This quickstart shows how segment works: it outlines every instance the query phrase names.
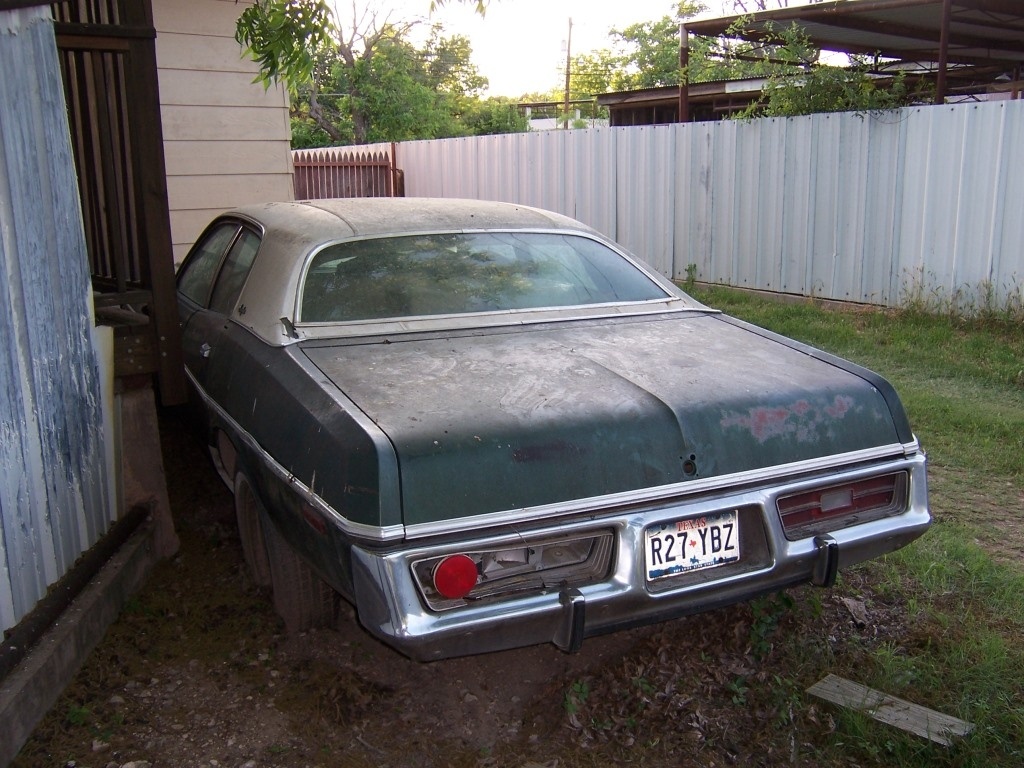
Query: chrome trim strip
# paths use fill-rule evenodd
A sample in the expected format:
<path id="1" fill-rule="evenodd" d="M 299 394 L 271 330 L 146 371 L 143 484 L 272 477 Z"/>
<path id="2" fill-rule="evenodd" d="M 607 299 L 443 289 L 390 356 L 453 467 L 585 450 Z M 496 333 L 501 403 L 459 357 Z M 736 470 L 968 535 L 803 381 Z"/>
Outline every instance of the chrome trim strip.
<path id="1" fill-rule="evenodd" d="M 880 447 L 709 478 L 606 495 L 480 515 L 454 520 L 405 526 L 407 537 L 412 540 L 485 528 L 520 524 L 542 519 L 561 518 L 583 513 L 599 513 L 622 507 L 665 502 L 669 503 L 701 494 L 753 485 L 773 480 L 835 469 L 848 468 L 853 464 L 891 459 L 904 459 L 907 455 L 904 444 L 892 444 Z M 790 478 L 786 484 L 796 482 Z"/>
<path id="2" fill-rule="evenodd" d="M 721 314 L 721 311 L 700 307 L 686 306 L 682 299 L 672 298 L 622 304 L 600 304 L 576 306 L 569 308 L 543 308 L 411 317 L 389 320 L 364 320 L 339 323 L 298 323 L 294 326 L 303 340 L 334 339 L 418 332 L 467 330 L 486 328 L 533 325 L 543 323 L 649 316 L 659 314 Z"/>
<path id="3" fill-rule="evenodd" d="M 342 532 L 366 541 L 387 542 L 399 541 L 405 538 L 405 525 L 396 525 L 383 527 L 354 522 L 345 517 L 327 503 L 308 486 L 297 478 L 264 449 L 252 435 L 248 432 L 218 404 L 210 397 L 186 367 L 184 372 L 208 408 L 216 412 L 219 418 L 229 425 L 250 450 L 257 455 L 278 479 L 293 487 L 305 501 L 322 513 L 328 516 Z"/>

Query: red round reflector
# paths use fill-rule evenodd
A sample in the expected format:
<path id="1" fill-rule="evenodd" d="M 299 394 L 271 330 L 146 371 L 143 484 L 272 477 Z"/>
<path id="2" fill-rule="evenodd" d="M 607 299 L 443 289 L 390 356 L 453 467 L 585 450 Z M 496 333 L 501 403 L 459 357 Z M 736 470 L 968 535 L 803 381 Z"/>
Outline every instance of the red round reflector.
<path id="1" fill-rule="evenodd" d="M 469 557 L 462 554 L 445 557 L 435 568 L 433 575 L 434 587 L 443 597 L 451 599 L 460 599 L 466 596 L 477 583 L 478 575 L 476 563 Z"/>

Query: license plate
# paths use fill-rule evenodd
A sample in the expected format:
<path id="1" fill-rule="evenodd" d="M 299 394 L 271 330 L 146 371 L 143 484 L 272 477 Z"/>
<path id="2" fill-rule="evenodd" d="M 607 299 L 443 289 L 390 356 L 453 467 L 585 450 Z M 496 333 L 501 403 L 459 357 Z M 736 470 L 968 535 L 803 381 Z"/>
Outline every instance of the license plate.
<path id="1" fill-rule="evenodd" d="M 676 521 L 647 528 L 645 539 L 645 559 L 647 580 L 651 581 L 689 571 L 715 567 L 740 560 L 738 512 L 734 511 Z"/>

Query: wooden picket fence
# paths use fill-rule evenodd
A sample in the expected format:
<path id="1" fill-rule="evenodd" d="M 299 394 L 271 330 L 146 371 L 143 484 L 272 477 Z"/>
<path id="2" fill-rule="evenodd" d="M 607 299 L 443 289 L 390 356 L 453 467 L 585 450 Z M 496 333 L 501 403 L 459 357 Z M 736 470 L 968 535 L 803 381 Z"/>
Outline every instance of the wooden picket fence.
<path id="1" fill-rule="evenodd" d="M 404 178 L 401 170 L 395 167 L 394 160 L 395 153 L 393 144 L 390 151 L 360 151 L 349 148 L 330 148 L 306 150 L 294 150 L 292 154 L 294 195 L 297 200 L 343 197 L 404 197 Z"/>

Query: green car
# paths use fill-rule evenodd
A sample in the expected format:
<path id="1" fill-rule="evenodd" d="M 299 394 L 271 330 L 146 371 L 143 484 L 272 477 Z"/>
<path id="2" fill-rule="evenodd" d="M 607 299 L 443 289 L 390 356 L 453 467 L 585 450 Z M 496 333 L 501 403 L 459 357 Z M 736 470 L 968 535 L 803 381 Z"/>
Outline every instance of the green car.
<path id="1" fill-rule="evenodd" d="M 893 387 L 871 371 L 708 309 L 586 225 L 554 213 L 507 203 L 437 199 L 347 199 L 265 204 L 226 212 L 208 227 L 181 266 L 177 282 L 188 378 L 204 410 L 213 462 L 234 492 L 243 550 L 254 580 L 271 588 L 275 605 L 291 631 L 334 622 L 340 599 L 349 600 L 366 630 L 411 658 L 429 660 L 546 642 L 575 651 L 587 636 L 702 611 L 803 582 L 830 586 L 839 568 L 898 549 L 929 527 L 925 458 Z"/>

